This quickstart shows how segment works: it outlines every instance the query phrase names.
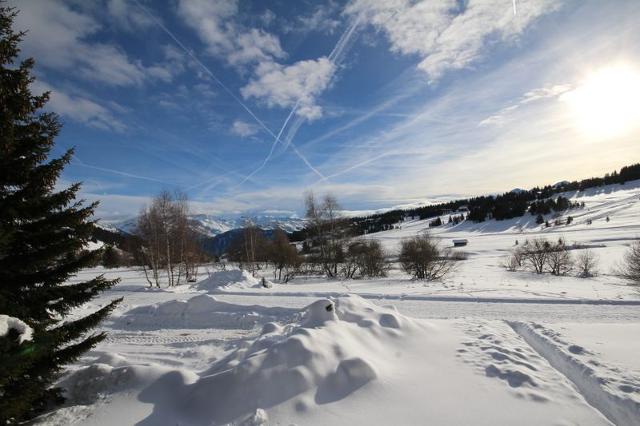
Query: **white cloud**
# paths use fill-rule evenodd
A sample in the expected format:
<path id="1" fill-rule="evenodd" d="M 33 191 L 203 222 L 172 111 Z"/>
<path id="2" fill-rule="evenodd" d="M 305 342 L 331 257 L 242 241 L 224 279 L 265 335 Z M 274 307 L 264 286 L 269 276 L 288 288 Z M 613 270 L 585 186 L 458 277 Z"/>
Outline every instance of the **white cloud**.
<path id="1" fill-rule="evenodd" d="M 252 97 L 263 101 L 270 107 L 276 106 L 286 108 L 298 105 L 296 112 L 299 116 L 312 120 L 319 118 L 323 114 L 320 106 L 316 104 L 316 97 L 328 87 L 335 69 L 335 64 L 325 57 L 314 60 L 303 60 L 287 66 L 271 62 L 260 63 L 255 72 L 255 76 L 241 91 L 242 96 L 247 99 Z"/>
<path id="2" fill-rule="evenodd" d="M 496 38 L 502 41 L 512 41 L 529 25 L 539 17 L 559 8 L 560 2 L 553 0 L 530 0 L 519 5 L 517 15 L 514 16 L 511 2 L 500 0 L 471 0 L 461 7 L 460 2 L 453 0 L 432 2 L 428 1 L 418 2 L 406 0 L 352 0 L 346 9 L 347 13 L 354 16 L 361 16 L 379 30 L 384 32 L 390 41 L 392 51 L 407 55 L 416 55 L 421 58 L 418 68 L 425 72 L 431 81 L 437 80 L 448 71 L 467 67 L 482 56 L 487 45 Z"/>
<path id="3" fill-rule="evenodd" d="M 72 72 L 88 80 L 98 81 L 109 85 L 118 86 L 140 85 L 148 79 L 159 79 L 165 81 L 170 79 L 171 73 L 162 69 L 162 64 L 156 64 L 148 68 L 139 61 L 131 60 L 124 51 L 115 45 L 99 42 L 92 42 L 87 40 L 103 29 L 100 23 L 91 16 L 72 10 L 66 3 L 52 0 L 43 2 L 34 0 L 20 0 L 14 4 L 20 11 L 15 21 L 15 28 L 19 30 L 28 30 L 21 47 L 26 55 L 36 57 L 39 65 L 60 71 Z"/>
<path id="4" fill-rule="evenodd" d="M 206 45 L 207 51 L 210 55 L 222 57 L 231 65 L 238 67 L 276 58 L 282 58 L 286 56 L 277 37 L 262 30 L 245 28 L 233 19 L 238 14 L 238 0 L 230 0 L 211 1 L 205 0 L 180 0 L 178 4 L 178 13 L 187 25 L 195 29 L 199 37 Z"/>
<path id="5" fill-rule="evenodd" d="M 40 94 L 47 91 L 51 92 L 49 101 L 47 105 L 48 109 L 62 116 L 95 128 L 120 132 L 125 130 L 126 126 L 119 120 L 118 120 L 108 108 L 82 96 L 77 96 L 68 94 L 41 81 L 36 81 L 30 85 L 34 94 Z"/>
<path id="6" fill-rule="evenodd" d="M 501 126 L 508 122 L 510 116 L 518 109 L 528 104 L 542 100 L 549 99 L 556 99 L 561 95 L 571 90 L 571 85 L 563 84 L 556 85 L 534 89 L 525 93 L 516 103 L 506 106 L 496 113 L 483 120 L 478 124 L 481 126 L 494 125 Z"/>
<path id="7" fill-rule="evenodd" d="M 270 25 L 275 21 L 276 17 L 275 13 L 269 9 L 266 9 L 264 13 L 261 14 L 259 18 L 262 23 L 266 26 Z"/>
<path id="8" fill-rule="evenodd" d="M 180 0 L 178 3 L 178 12 L 187 24 L 196 30 L 202 41 L 206 43 L 210 54 L 216 55 L 230 51 L 233 47 L 233 41 L 229 36 L 229 24 L 227 20 L 235 15 L 238 10 L 238 4 L 237 0 L 222 0 L 218 1 L 196 0 Z"/>
<path id="9" fill-rule="evenodd" d="M 235 120 L 232 125 L 230 130 L 230 132 L 241 137 L 248 137 L 256 134 L 259 130 L 258 126 L 241 120 Z"/>
<path id="10" fill-rule="evenodd" d="M 231 65 L 241 65 L 250 63 L 268 61 L 272 58 L 282 58 L 286 56 L 280 45 L 278 38 L 273 35 L 255 28 L 237 35 L 236 40 L 236 46 L 233 51 L 228 53 L 227 60 Z"/>
<path id="11" fill-rule="evenodd" d="M 299 16 L 292 22 L 285 22 L 282 26 L 284 32 L 294 32 L 301 33 L 318 32 L 328 34 L 332 34 L 341 26 L 341 21 L 335 17 L 338 12 L 339 8 L 338 4 L 331 0 L 328 4 L 318 4 L 309 14 Z"/>
<path id="12" fill-rule="evenodd" d="M 239 5 L 237 0 L 226 0 L 215 2 L 204 0 L 178 0 L 178 13 L 188 26 L 192 27 L 204 43 L 209 54 L 219 57 L 242 72 L 243 76 L 250 75 L 249 81 L 241 90 L 242 98 L 259 100 L 269 107 L 292 108 L 297 105 L 295 112 L 297 116 L 310 121 L 322 117 L 322 109 L 316 102 L 318 96 L 329 87 L 336 68 L 337 58 L 323 56 L 315 59 L 302 60 L 291 64 L 281 64 L 287 55 L 282 49 L 278 37 L 261 29 L 244 27 L 239 21 Z M 295 26 L 304 25 L 305 31 L 318 30 L 332 32 L 341 23 L 332 17 L 337 11 L 337 5 L 332 2 L 327 5 L 315 8 L 311 15 L 297 18 Z M 263 18 L 270 23 L 276 16 L 268 9 Z M 351 37 L 353 33 L 353 29 L 341 37 L 340 43 Z M 343 51 L 345 46 L 339 45 L 339 52 Z"/>
<path id="13" fill-rule="evenodd" d="M 107 5 L 107 11 L 109 14 L 119 26 L 129 31 L 133 31 L 139 28 L 144 29 L 153 26 L 154 23 L 152 19 L 147 15 L 130 0 L 108 0 Z"/>

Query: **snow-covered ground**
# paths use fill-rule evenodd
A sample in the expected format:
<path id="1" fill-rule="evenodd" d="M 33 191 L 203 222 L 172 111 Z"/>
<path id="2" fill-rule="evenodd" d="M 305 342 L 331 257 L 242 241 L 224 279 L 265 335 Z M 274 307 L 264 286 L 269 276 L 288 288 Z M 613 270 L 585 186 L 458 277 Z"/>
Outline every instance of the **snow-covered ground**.
<path id="1" fill-rule="evenodd" d="M 570 212 L 575 223 L 544 229 L 534 224 L 531 216 L 504 222 L 469 223 L 433 230 L 448 245 L 453 238 L 468 238 L 468 257 L 444 283 L 415 283 L 396 268 L 387 279 L 332 281 L 319 278 L 297 278 L 289 283 L 262 288 L 260 280 L 238 270 L 201 270 L 199 282 L 170 289 L 148 289 L 141 271 L 88 269 L 74 279 L 82 280 L 103 272 L 110 277 L 121 276 L 122 282 L 77 313 L 96 309 L 120 295 L 125 299 L 103 327 L 109 337 L 74 366 L 61 382 L 69 399 L 67 405 L 39 419 L 39 424 L 139 425 L 317 425 L 392 424 L 485 425 L 508 424 L 537 425 L 640 425 L 640 293 L 610 273 L 630 242 L 640 234 L 640 185 L 632 183 L 569 196 L 585 203 L 587 208 Z M 593 247 L 600 257 L 600 274 L 594 278 L 538 276 L 528 272 L 507 272 L 499 263 L 514 244 L 540 235 Z M 393 258 L 402 239 L 422 231 L 428 225 L 424 220 L 401 223 L 401 228 L 367 236 L 380 239 Z"/>

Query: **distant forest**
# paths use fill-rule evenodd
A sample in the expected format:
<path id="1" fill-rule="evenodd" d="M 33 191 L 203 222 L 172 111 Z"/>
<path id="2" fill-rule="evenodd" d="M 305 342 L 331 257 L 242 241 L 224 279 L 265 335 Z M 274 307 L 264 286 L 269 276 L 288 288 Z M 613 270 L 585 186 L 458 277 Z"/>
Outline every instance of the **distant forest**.
<path id="1" fill-rule="evenodd" d="M 572 191 L 579 191 L 610 184 L 622 184 L 626 182 L 640 179 L 640 162 L 607 174 L 603 177 L 596 177 L 570 182 L 563 182 L 542 187 L 536 187 L 529 190 L 515 190 L 499 195 L 491 195 L 457 200 L 410 209 L 403 210 L 399 209 L 369 216 L 349 218 L 353 234 L 360 235 L 388 230 L 406 217 L 418 217 L 422 219 L 434 218 L 448 214 L 452 215 L 452 220 L 457 221 L 460 215 L 460 210 L 464 211 L 465 219 L 477 222 L 482 222 L 489 219 L 502 220 L 521 217 L 528 212 L 533 215 L 564 211 L 577 205 L 571 204 L 567 198 L 561 196 L 554 199 L 553 196 L 560 193 Z M 306 230 L 301 230 L 292 234 L 292 241 L 303 241 L 306 236 Z"/>

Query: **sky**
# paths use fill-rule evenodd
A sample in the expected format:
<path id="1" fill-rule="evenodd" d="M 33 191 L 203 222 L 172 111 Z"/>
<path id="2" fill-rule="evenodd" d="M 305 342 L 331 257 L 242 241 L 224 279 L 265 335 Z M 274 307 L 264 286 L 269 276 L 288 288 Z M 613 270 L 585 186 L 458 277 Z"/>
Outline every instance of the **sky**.
<path id="1" fill-rule="evenodd" d="M 216 214 L 247 212 L 302 213 L 304 192 L 333 193 L 346 210 L 366 210 L 496 192 L 600 175 L 640 160 L 640 2 L 636 0 L 437 0 L 260 1 L 230 0 L 9 0 L 19 11 L 14 28 L 26 31 L 21 56 L 36 58 L 34 93 L 52 91 L 47 109 L 58 113 L 64 125 L 53 155 L 75 146 L 75 156 L 61 178 L 60 186 L 81 180 L 83 199 L 101 201 L 96 215 L 106 221 L 129 218 L 162 189 L 186 191 L 193 212 Z"/>

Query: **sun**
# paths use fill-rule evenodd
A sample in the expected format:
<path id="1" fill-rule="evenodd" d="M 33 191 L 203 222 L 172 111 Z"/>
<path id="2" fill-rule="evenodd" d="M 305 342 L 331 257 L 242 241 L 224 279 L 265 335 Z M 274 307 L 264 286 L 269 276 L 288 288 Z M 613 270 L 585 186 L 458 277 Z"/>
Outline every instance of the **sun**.
<path id="1" fill-rule="evenodd" d="M 640 127 L 640 71 L 628 65 L 616 65 L 603 68 L 587 76 L 576 89 L 564 94 L 561 99 L 567 102 L 570 108 L 570 113 L 576 127 L 589 138 L 600 139 L 607 139 L 623 136 Z"/>

